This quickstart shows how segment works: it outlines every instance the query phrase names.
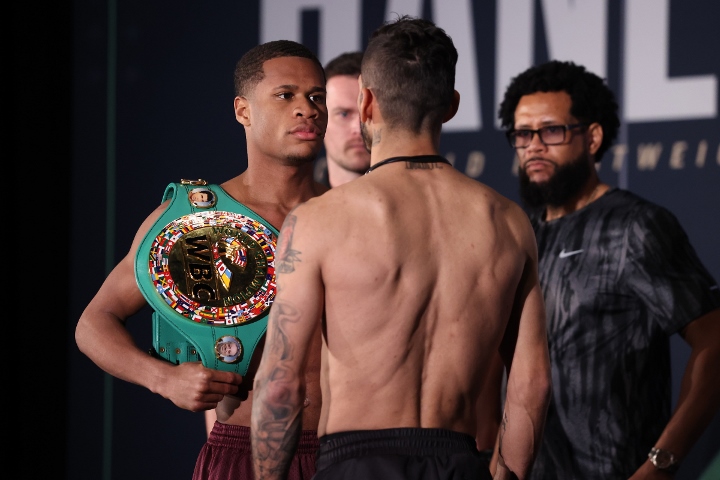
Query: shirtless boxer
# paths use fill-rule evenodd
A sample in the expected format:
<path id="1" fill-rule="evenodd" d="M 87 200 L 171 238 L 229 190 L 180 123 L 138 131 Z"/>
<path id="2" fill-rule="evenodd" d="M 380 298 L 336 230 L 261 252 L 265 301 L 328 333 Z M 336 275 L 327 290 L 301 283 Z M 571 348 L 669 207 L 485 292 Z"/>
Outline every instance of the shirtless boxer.
<path id="1" fill-rule="evenodd" d="M 484 185 L 455 170 L 439 153 L 441 125 L 456 113 L 460 95 L 453 89 L 457 52 L 450 38 L 431 22 L 405 16 L 378 29 L 369 40 L 361 67 L 359 106 L 364 139 L 372 155 L 368 174 L 294 208 L 284 222 L 278 243 L 278 292 L 270 314 L 266 346 L 255 380 L 251 430 L 256 478 L 284 478 L 301 434 L 307 386 L 302 372 L 312 353 L 317 325 L 323 325 L 322 375 L 323 403 L 318 432 L 320 440 L 316 479 L 489 478 L 490 474 L 475 445 L 475 404 L 495 353 L 499 351 L 509 372 L 500 441 L 496 478 L 525 478 L 530 471 L 541 437 L 550 391 L 550 374 L 543 299 L 538 282 L 535 238 L 527 217 L 519 206 Z"/>
<path id="2" fill-rule="evenodd" d="M 362 176 L 369 166 L 370 156 L 362 141 L 359 129 L 359 113 L 357 109 L 357 98 L 359 91 L 357 80 L 360 70 L 362 52 L 354 51 L 340 54 L 326 63 L 324 68 L 326 77 L 328 121 L 327 128 L 323 141 L 326 155 L 323 168 L 324 175 L 316 175 L 316 181 L 334 187 Z M 216 419 L 214 410 L 207 410 L 205 416 L 207 433 L 209 434 Z"/>
<path id="3" fill-rule="evenodd" d="M 296 42 L 280 40 L 254 47 L 241 58 L 236 67 L 234 108 L 237 121 L 244 126 L 247 143 L 247 170 L 220 186 L 232 199 L 243 204 L 277 229 L 294 206 L 324 192 L 328 188 L 313 181 L 313 162 L 321 148 L 327 121 L 325 78 L 322 66 L 312 52 Z M 125 328 L 125 320 L 148 303 L 135 280 L 135 255 L 146 234 L 168 206 L 166 201 L 147 217 L 137 232 L 129 252 L 112 271 L 82 314 L 76 328 L 76 340 L 80 350 L 104 370 L 115 377 L 140 385 L 170 400 L 179 407 L 193 411 L 216 409 L 217 421 L 198 458 L 193 479 L 250 478 L 252 471 L 249 437 L 251 406 L 253 399 L 252 378 L 262 350 L 262 341 L 258 346 L 245 379 L 235 372 L 210 369 L 197 362 L 174 364 L 154 357 L 138 347 Z M 301 428 L 303 440 L 293 463 L 294 478 L 310 478 L 314 472 L 321 396 L 319 383 L 320 367 L 320 331 L 315 334 L 303 379 L 307 387 L 303 401 L 306 408 Z"/>

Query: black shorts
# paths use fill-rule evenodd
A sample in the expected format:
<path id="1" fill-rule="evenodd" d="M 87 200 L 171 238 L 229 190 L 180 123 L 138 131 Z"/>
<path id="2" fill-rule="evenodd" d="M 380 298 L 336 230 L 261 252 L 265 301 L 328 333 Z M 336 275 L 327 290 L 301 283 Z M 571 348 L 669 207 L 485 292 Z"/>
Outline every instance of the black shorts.
<path id="1" fill-rule="evenodd" d="M 443 429 L 399 428 L 394 429 L 340 432 L 321 437 L 317 460 L 317 472 L 312 480 L 342 479 L 353 480 L 394 480 L 417 479 L 430 480 L 453 479 L 492 479 L 487 464 L 476 447 L 475 439 L 469 435 Z"/>

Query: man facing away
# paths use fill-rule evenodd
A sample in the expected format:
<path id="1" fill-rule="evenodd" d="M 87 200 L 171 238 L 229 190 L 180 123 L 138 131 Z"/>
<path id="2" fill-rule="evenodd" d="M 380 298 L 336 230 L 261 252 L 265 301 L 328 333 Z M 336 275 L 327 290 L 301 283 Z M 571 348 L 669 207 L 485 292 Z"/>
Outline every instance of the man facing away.
<path id="1" fill-rule="evenodd" d="M 477 398 L 493 356 L 500 350 L 509 372 L 496 478 L 525 478 L 531 467 L 542 433 L 550 385 L 544 308 L 536 271 L 536 243 L 527 217 L 519 206 L 453 168 L 438 154 L 441 126 L 456 113 L 460 95 L 453 89 L 457 52 L 450 38 L 430 21 L 405 16 L 376 30 L 363 56 L 359 103 L 364 139 L 372 154 L 369 174 L 298 206 L 286 218 L 278 242 L 278 293 L 270 315 L 267 343 L 256 379 L 251 431 L 256 478 L 284 478 L 301 432 L 306 385 L 303 373 L 318 325 L 322 324 L 323 337 L 322 372 L 323 404 L 319 427 L 320 443 L 316 479 L 487 478 L 491 476 L 474 443 Z"/>
<path id="2" fill-rule="evenodd" d="M 720 406 L 720 292 L 717 284 L 702 265 L 677 219 L 666 209 L 600 181 L 595 166 L 614 141 L 620 124 L 614 95 L 600 77 L 571 62 L 553 61 L 525 70 L 510 82 L 498 114 L 518 155 L 521 196 L 529 210 L 538 243 L 540 280 L 547 309 L 548 336 L 553 382 L 553 399 L 548 411 L 543 444 L 532 474 L 536 479 L 670 478 Z M 682 381 L 678 403 L 671 417 L 670 335 L 679 333 L 692 349 Z"/>
<path id="3" fill-rule="evenodd" d="M 247 207 L 265 223 L 277 228 L 293 207 L 326 191 L 327 187 L 313 181 L 313 162 L 321 148 L 327 121 L 325 78 L 322 66 L 312 52 L 296 42 L 279 40 L 254 47 L 239 60 L 235 70 L 235 90 L 234 109 L 237 121 L 244 126 L 247 143 L 247 169 L 239 175 L 221 184 L 221 193 Z M 207 368 L 197 361 L 174 364 L 152 356 L 137 346 L 125 327 L 126 320 L 147 304 L 135 278 L 135 256 L 147 233 L 169 206 L 164 201 L 139 227 L 129 252 L 110 273 L 79 319 L 76 329 L 76 340 L 80 350 L 104 370 L 115 377 L 140 385 L 170 400 L 179 407 L 193 411 L 216 409 L 217 421 L 198 458 L 193 479 L 253 478 L 249 430 L 252 398 L 252 380 L 262 349 L 262 339 L 256 349 L 245 378 L 234 372 Z M 305 411 L 298 457 L 294 458 L 291 478 L 310 478 L 314 472 L 321 393 L 319 382 L 320 368 L 320 331 L 314 333 L 310 352 L 302 374 L 307 387 L 302 403 Z"/>
<path id="4" fill-rule="evenodd" d="M 329 61 L 325 66 L 325 72 L 327 80 L 327 93 L 328 125 L 324 141 L 326 157 L 327 180 L 330 187 L 336 187 L 359 177 L 366 172 L 370 164 L 370 155 L 365 146 L 360 131 L 359 114 L 357 100 L 359 92 L 358 80 L 363 53 L 357 51 L 343 53 Z"/>

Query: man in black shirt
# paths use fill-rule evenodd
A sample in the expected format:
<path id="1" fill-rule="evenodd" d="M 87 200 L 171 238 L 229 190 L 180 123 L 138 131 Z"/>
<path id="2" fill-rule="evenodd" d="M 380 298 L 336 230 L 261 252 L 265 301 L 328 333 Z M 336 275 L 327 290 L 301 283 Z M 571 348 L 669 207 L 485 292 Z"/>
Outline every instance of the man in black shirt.
<path id="1" fill-rule="evenodd" d="M 628 478 L 635 474 L 670 478 L 717 411 L 720 403 L 720 293 L 717 283 L 701 263 L 677 219 L 667 210 L 634 195 L 601 182 L 594 167 L 616 138 L 619 123 L 614 95 L 601 78 L 570 62 L 553 61 L 529 69 L 511 80 L 498 114 L 518 155 L 521 197 L 528 209 L 538 243 L 540 279 L 547 311 L 548 337 L 553 379 L 553 399 L 549 407 L 543 442 L 531 478 L 565 479 Z M 670 335 L 677 333 L 693 348 L 682 381 L 679 402 L 671 416 Z"/>

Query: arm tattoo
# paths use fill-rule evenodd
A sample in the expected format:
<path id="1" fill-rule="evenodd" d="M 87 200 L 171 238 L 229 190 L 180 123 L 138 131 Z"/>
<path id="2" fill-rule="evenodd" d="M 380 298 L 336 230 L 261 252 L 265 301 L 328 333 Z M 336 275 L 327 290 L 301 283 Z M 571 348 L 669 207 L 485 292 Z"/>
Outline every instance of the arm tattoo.
<path id="1" fill-rule="evenodd" d="M 511 470 L 506 461 L 503 455 L 503 442 L 504 436 L 506 432 L 508 420 L 507 413 L 503 410 L 503 416 L 500 428 L 498 448 L 499 463 L 498 464 L 499 466 L 501 460 L 505 467 L 508 472 L 502 477 L 511 480 L 518 480 L 517 474 Z"/>
<path id="2" fill-rule="evenodd" d="M 507 419 L 507 414 L 504 410 L 500 430 L 500 434 L 498 448 L 498 455 L 505 461 L 502 450 L 503 444 L 504 435 L 506 432 L 508 417 Z"/>
<path id="3" fill-rule="evenodd" d="M 289 382 L 296 381 L 301 372 L 297 372 L 287 363 L 294 359 L 293 345 L 283 327 L 285 324 L 298 322 L 300 312 L 288 302 L 275 302 L 271 308 L 268 328 L 272 330 L 272 342 L 265 345 L 264 355 L 276 361 L 266 377 L 257 379 L 256 389 L 261 385 L 265 391 L 271 383 L 274 393 L 271 398 L 264 396 L 262 400 L 256 399 L 252 409 L 261 413 L 260 417 L 251 432 L 251 440 L 255 457 L 256 473 L 260 474 L 259 478 L 284 478 L 288 471 L 300 437 L 302 426 L 302 403 L 297 400 L 298 396 L 293 396 Z"/>
<path id="4" fill-rule="evenodd" d="M 295 270 L 294 263 L 299 261 L 299 254 L 300 252 L 292 249 L 292 239 L 295 226 L 297 221 L 297 217 L 291 213 L 286 218 L 281 230 L 276 251 L 277 257 L 277 264 L 276 268 L 278 273 L 291 273 Z"/>

